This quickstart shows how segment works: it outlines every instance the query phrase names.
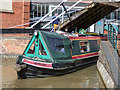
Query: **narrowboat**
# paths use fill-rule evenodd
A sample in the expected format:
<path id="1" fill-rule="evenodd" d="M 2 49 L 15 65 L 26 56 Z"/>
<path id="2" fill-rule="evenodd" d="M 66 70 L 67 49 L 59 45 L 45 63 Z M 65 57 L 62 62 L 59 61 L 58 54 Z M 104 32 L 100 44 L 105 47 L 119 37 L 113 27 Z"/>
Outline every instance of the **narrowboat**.
<path id="1" fill-rule="evenodd" d="M 96 36 L 83 36 L 68 35 L 66 34 L 62 35 L 55 32 L 36 31 L 35 31 L 32 37 L 23 54 L 19 56 L 18 56 L 16 64 L 16 72 L 17 70 L 18 79 L 21 79 L 31 77 L 44 77 L 61 75 L 72 72 L 73 69 L 74 71 L 74 68 L 79 67 L 79 66 L 91 63 L 96 62 L 96 61 L 98 57 L 99 45 L 100 41 L 100 37 Z"/>

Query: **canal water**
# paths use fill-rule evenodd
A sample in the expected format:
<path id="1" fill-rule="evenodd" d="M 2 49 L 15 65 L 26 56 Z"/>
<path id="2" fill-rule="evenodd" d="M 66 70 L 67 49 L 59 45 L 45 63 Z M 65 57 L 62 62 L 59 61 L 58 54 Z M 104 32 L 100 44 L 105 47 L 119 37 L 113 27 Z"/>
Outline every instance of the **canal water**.
<path id="1" fill-rule="evenodd" d="M 2 88 L 104 88 L 104 85 L 97 71 L 96 65 L 93 65 L 86 68 L 84 68 L 78 71 L 68 74 L 60 76 L 44 78 L 33 78 L 21 79 L 17 79 L 17 75 L 15 70 L 14 67 L 16 60 L 16 58 L 2 58 Z"/>

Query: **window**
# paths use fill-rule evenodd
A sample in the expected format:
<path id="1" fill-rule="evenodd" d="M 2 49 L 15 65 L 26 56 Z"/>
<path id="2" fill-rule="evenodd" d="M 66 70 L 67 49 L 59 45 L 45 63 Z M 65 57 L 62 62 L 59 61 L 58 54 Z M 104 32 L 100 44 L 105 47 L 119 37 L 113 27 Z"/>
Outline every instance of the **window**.
<path id="1" fill-rule="evenodd" d="M 110 15 L 112 14 L 110 14 L 106 16 L 106 19 L 110 19 Z"/>
<path id="2" fill-rule="evenodd" d="M 27 53 L 28 54 L 34 54 L 35 52 L 35 39 L 34 41 L 30 47 Z"/>
<path id="3" fill-rule="evenodd" d="M 45 50 L 40 40 L 39 41 L 39 55 L 47 55 Z"/>
<path id="4" fill-rule="evenodd" d="M 37 4 L 33 5 L 33 12 L 34 14 L 33 13 L 34 17 L 37 17 L 37 5 L 35 5 Z"/>
<path id="5" fill-rule="evenodd" d="M 52 12 L 52 16 L 54 16 L 56 12 L 57 14 L 58 12 L 57 8 L 56 10 Z M 54 9 L 53 7 L 52 9 Z"/>
<path id="6" fill-rule="evenodd" d="M 13 12 L 12 9 L 12 0 L 1 0 L 0 3 L 0 11 L 7 12 Z"/>
<path id="7" fill-rule="evenodd" d="M 40 4 L 36 3 L 38 4 L 34 3 L 29 4 L 31 5 L 30 8 L 30 16 L 31 18 L 38 17 L 42 17 L 47 14 L 49 10 L 49 6 L 46 4 Z"/>
<path id="8" fill-rule="evenodd" d="M 43 16 L 41 14 L 41 5 L 38 5 L 38 17 L 39 17 Z"/>
<path id="9" fill-rule="evenodd" d="M 62 13 L 62 9 L 58 9 L 58 15 Z"/>
<path id="10" fill-rule="evenodd" d="M 120 11 L 118 11 L 118 20 L 120 20 Z"/>
<path id="11" fill-rule="evenodd" d="M 50 6 L 46 5 L 46 15 L 49 11 L 49 7 Z"/>
<path id="12" fill-rule="evenodd" d="M 45 7 L 46 6 L 42 5 L 42 18 L 45 14 Z"/>
<path id="13" fill-rule="evenodd" d="M 65 53 L 64 42 L 63 44 L 63 39 L 51 37 L 47 37 L 51 50 L 53 50 L 61 53 Z"/>
<path id="14" fill-rule="evenodd" d="M 89 42 L 87 41 L 80 41 L 79 43 L 80 47 L 80 51 L 81 53 L 88 52 L 90 51 Z"/>
<path id="15" fill-rule="evenodd" d="M 111 13 L 111 19 L 116 19 L 116 11 L 115 11 Z"/>

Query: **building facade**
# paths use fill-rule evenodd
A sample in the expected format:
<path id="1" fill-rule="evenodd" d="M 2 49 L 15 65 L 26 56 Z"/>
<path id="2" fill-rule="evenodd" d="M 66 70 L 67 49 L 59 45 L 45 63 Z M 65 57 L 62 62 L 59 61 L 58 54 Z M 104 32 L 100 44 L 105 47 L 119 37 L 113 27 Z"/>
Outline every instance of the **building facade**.
<path id="1" fill-rule="evenodd" d="M 57 6 L 60 2 L 59 0 L 55 0 L 51 1 L 53 0 L 48 1 L 50 0 L 40 1 L 38 2 L 34 0 L 31 1 L 30 21 L 32 23 L 33 21 L 33 23 L 42 17 L 47 13 Z M 120 9 L 117 9 L 117 10 L 111 13 L 107 16 L 102 19 L 98 22 L 94 24 L 87 29 L 90 32 L 94 32 L 102 34 L 104 33 L 104 31 L 100 31 L 102 28 L 102 30 L 105 28 L 103 27 L 99 27 L 98 23 L 99 24 L 101 21 L 101 25 L 105 24 L 112 23 L 116 25 L 120 28 Z M 93 2 L 111 2 L 120 1 L 118 0 L 86 0 L 88 1 L 84 0 L 81 2 L 82 3 L 78 5 L 68 12 L 69 16 L 71 16 L 78 12 L 80 10 L 87 6 L 89 4 Z M 46 23 L 44 22 L 40 24 L 39 24 L 34 28 L 38 27 L 36 28 L 40 28 L 45 25 L 48 21 L 52 20 L 52 15 L 53 17 L 55 13 L 58 13 L 59 14 L 63 12 L 64 11 L 63 7 L 61 7 L 57 9 L 57 10 L 48 16 L 50 17 L 45 20 L 46 22 Z M 65 6 L 67 9 L 76 2 L 79 0 L 68 0 L 68 1 L 66 4 L 65 2 Z M 60 19 L 61 19 L 61 23 L 65 21 L 67 19 L 68 19 L 67 15 L 65 14 L 61 16 Z M 48 27 L 52 27 L 50 26 L 52 25 L 48 26 Z M 99 30 L 96 29 L 101 29 Z M 100 28 L 97 28 L 98 27 Z"/>
<path id="2" fill-rule="evenodd" d="M 25 28 L 30 26 L 38 20 L 49 12 L 59 4 L 62 0 L 5 0 L 1 2 L 0 3 L 0 8 L 1 24 L 1 29 L 8 28 Z M 84 0 L 75 7 L 68 12 L 69 16 L 71 16 L 78 12 L 80 10 L 84 8 L 89 4 L 93 2 L 98 2 L 105 1 L 103 2 L 112 1 L 120 1 L 118 0 Z M 107 23 L 111 23 L 115 24 L 120 27 L 120 9 L 118 9 L 110 14 L 104 18 L 106 24 Z M 61 7 L 57 9 L 57 10 L 52 13 L 45 19 L 40 23 L 35 26 L 35 28 L 40 28 L 46 24 L 48 22 L 52 20 L 52 18 L 56 12 L 57 13 L 59 14 L 61 13 L 65 10 L 64 9 L 61 5 Z M 79 0 L 69 0 L 65 3 L 64 4 L 66 8 L 67 9 L 76 2 Z M 61 21 L 61 23 L 68 19 L 67 14 L 65 14 L 60 17 Z M 95 24 L 91 26 L 88 31 L 93 32 L 95 32 L 96 26 Z M 50 28 L 53 26 L 51 25 L 50 25 L 46 28 Z M 97 21 L 96 25 L 98 23 Z"/>
<path id="3" fill-rule="evenodd" d="M 11 28 L 24 28 L 29 26 L 29 24 L 25 25 L 23 25 L 21 24 L 28 23 L 29 23 L 29 17 L 30 5 L 30 1 L 28 0 L 3 0 L 5 1 L 1 1 L 0 4 L 1 4 L 0 7 L 1 24 L 1 25 L 0 29 Z"/>
<path id="4" fill-rule="evenodd" d="M 30 10 L 30 21 L 31 25 L 35 22 L 41 18 L 56 7 L 57 5 L 61 3 L 61 1 L 57 0 L 54 1 L 56 2 L 51 1 L 53 0 L 48 1 L 50 0 L 43 1 L 39 1 L 39 2 L 35 0 L 31 0 L 30 7 L 31 5 Z M 61 6 L 58 8 L 53 12 L 48 16 L 50 17 L 48 17 L 34 27 L 36 28 L 40 28 L 46 24 L 47 22 L 52 20 L 52 18 L 55 14 L 56 12 L 58 15 L 61 14 L 64 10 L 63 6 Z M 88 2 L 83 1 L 82 2 L 78 4 L 78 5 L 73 8 L 68 12 L 69 16 L 71 16 L 78 12 L 80 10 L 84 8 L 89 4 L 92 2 L 90 1 L 86 1 Z M 71 0 L 64 3 L 64 4 L 66 8 L 67 9 L 72 6 L 75 2 L 79 1 L 78 0 L 74 1 L 75 0 Z M 61 17 L 59 17 L 62 24 L 67 18 L 68 20 L 67 14 L 62 15 Z M 52 28 L 52 27 L 51 23 L 47 28 Z"/>

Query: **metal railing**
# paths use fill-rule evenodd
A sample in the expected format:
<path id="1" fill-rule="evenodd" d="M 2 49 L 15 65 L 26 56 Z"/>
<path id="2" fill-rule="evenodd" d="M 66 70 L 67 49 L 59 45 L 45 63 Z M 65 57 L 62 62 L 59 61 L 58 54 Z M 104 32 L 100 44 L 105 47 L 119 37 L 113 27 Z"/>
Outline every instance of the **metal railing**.
<path id="1" fill-rule="evenodd" d="M 67 2 L 67 0 L 65 1 L 63 1 L 51 11 L 43 17 L 40 19 L 35 23 L 31 26 L 28 28 L 32 28 L 36 25 L 41 21 L 51 14 L 53 12 L 58 8 L 65 2 Z M 43 30 L 45 28 L 55 20 L 67 12 L 65 11 L 63 12 L 51 21 L 47 23 L 47 24 L 42 27 Z M 73 8 L 83 0 L 80 0 L 78 1 L 70 7 L 66 10 L 68 11 L 71 10 Z"/>
<path id="2" fill-rule="evenodd" d="M 62 3 L 66 2 L 67 1 L 63 1 L 51 11 L 44 16 L 35 23 L 28 28 L 33 28 L 35 26 L 41 21 L 47 17 L 58 8 L 62 5 Z"/>
<path id="3" fill-rule="evenodd" d="M 117 37 L 118 31 L 111 25 L 113 24 L 108 24 L 108 33 L 107 38 L 115 49 L 116 51 L 117 49 Z"/>

